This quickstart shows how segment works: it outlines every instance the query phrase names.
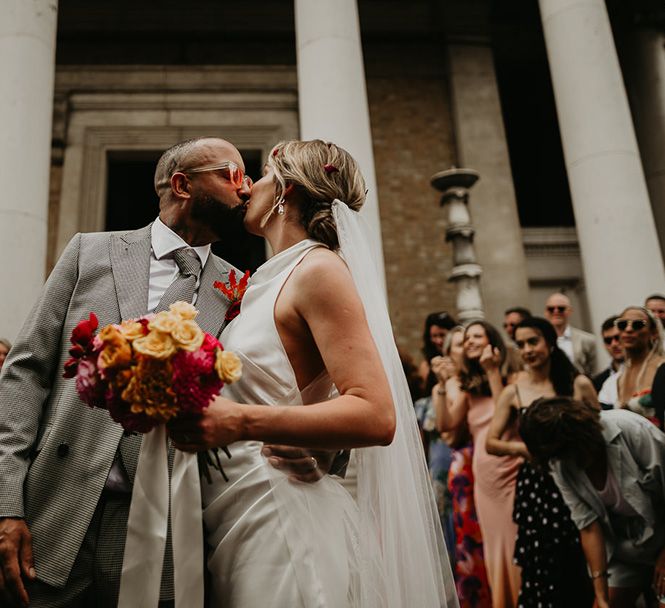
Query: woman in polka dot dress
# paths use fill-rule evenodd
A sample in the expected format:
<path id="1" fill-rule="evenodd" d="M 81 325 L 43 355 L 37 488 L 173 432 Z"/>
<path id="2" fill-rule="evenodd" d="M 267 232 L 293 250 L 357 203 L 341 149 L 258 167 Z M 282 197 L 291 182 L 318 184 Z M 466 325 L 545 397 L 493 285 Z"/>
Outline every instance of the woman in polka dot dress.
<path id="1" fill-rule="evenodd" d="M 578 532 L 570 517 L 570 513 L 548 471 L 532 466 L 529 462 L 530 456 L 523 442 L 502 439 L 506 430 L 514 428 L 518 417 L 525 407 L 537 399 L 559 395 L 574 396 L 598 406 L 596 395 L 589 378 L 580 375 L 557 344 L 557 335 L 551 324 L 544 319 L 534 317 L 523 321 L 516 329 L 516 342 L 527 369 L 519 373 L 514 384 L 507 386 L 501 394 L 487 438 L 487 451 L 498 456 L 523 456 L 525 460 L 518 473 L 513 518 L 518 527 L 514 561 L 522 568 L 521 586 L 518 607 L 541 607 L 560 608 L 590 607 L 593 602 L 593 590 L 587 574 Z"/>

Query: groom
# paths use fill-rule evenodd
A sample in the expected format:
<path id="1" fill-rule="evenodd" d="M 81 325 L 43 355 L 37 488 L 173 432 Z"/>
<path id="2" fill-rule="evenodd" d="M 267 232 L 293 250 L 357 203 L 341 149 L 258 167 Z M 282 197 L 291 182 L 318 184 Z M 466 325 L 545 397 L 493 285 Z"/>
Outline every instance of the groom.
<path id="1" fill-rule="evenodd" d="M 78 234 L 71 240 L 47 281 L 4 366 L 0 386 L 0 605 L 45 607 L 116 606 L 132 485 L 141 437 L 126 435 L 105 411 L 85 407 L 76 394 L 75 381 L 62 379 L 63 362 L 68 358 L 69 337 L 75 325 L 94 311 L 102 326 L 164 308 L 175 298 L 191 300 L 200 312 L 197 319 L 203 330 L 216 336 L 220 333 L 228 302 L 213 286 L 214 281 L 225 281 L 231 266 L 210 252 L 210 244 L 231 227 L 239 229 L 252 182 L 244 176 L 244 162 L 238 150 L 227 141 L 215 138 L 201 138 L 176 144 L 162 155 L 155 171 L 155 188 L 159 198 L 159 219 L 143 229 L 129 232 Z M 172 605 L 173 591 L 171 549 L 167 542 L 160 605 Z M 312 459 L 295 450 L 282 456 L 307 470 Z"/>

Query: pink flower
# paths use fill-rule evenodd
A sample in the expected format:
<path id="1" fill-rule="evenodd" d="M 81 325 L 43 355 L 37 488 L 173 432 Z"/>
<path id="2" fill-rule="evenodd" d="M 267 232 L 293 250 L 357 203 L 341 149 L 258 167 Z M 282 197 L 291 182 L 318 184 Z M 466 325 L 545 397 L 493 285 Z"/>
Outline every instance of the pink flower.
<path id="1" fill-rule="evenodd" d="M 97 369 L 93 362 L 87 359 L 81 359 L 78 364 L 76 379 L 76 390 L 83 401 L 92 407 L 104 407 L 103 390 L 97 371 Z"/>
<path id="2" fill-rule="evenodd" d="M 221 343 L 214 337 L 210 334 L 206 333 L 202 344 L 200 349 L 207 353 L 215 353 L 216 349 L 223 349 Z"/>
<path id="3" fill-rule="evenodd" d="M 217 395 L 223 386 L 223 382 L 219 378 L 214 368 L 215 355 L 201 349 L 195 352 L 180 351 L 172 358 L 173 372 L 173 389 L 177 396 L 178 402 L 182 412 L 200 412 L 208 406 L 213 397 Z"/>

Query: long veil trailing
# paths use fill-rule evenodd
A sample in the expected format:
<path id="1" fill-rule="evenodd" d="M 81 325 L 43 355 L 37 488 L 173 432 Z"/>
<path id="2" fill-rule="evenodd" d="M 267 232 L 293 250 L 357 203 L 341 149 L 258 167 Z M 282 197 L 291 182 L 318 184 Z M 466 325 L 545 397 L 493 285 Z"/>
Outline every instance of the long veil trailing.
<path id="1" fill-rule="evenodd" d="M 380 354 L 390 385 L 397 418 L 395 437 L 390 446 L 357 449 L 357 500 L 360 516 L 359 527 L 359 568 L 358 577 L 360 604 L 363 608 L 402 608 L 406 606 L 429 608 L 458 606 L 458 599 L 424 456 L 410 394 L 395 344 L 385 298 L 368 244 L 369 233 L 359 213 L 350 209 L 345 203 L 335 199 L 332 206 L 340 244 L 340 254 L 347 264 L 363 304 L 370 330 Z"/>

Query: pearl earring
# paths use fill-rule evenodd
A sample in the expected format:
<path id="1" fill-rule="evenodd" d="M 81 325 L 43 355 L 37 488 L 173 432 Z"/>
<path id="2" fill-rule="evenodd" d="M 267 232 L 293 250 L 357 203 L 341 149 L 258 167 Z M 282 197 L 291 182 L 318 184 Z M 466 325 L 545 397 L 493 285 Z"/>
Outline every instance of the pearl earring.
<path id="1" fill-rule="evenodd" d="M 278 215 L 284 215 L 285 212 L 284 205 L 282 202 L 280 202 L 277 207 L 277 211 Z"/>

